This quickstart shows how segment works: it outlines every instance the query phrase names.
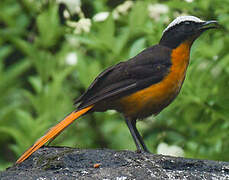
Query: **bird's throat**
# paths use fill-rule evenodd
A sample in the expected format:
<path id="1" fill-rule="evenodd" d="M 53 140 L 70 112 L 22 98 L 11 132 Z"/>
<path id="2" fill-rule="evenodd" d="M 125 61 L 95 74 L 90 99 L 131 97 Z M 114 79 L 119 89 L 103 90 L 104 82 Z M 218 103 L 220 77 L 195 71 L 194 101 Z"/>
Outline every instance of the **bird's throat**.
<path id="1" fill-rule="evenodd" d="M 190 50 L 193 42 L 192 40 L 186 40 L 177 47 L 176 48 L 172 50 L 171 57 L 172 64 L 171 71 L 179 71 L 183 74 L 184 72 L 182 71 L 186 71 L 187 67 L 189 63 L 190 54 Z"/>

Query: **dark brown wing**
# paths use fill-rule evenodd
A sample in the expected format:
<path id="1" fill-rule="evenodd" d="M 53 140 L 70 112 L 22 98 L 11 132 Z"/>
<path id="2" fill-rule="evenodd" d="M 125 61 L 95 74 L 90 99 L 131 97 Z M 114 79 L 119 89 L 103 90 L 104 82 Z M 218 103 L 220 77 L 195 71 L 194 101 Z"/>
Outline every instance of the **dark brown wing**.
<path id="1" fill-rule="evenodd" d="M 145 50 L 133 58 L 125 62 L 120 63 L 107 69 L 98 76 L 83 95 L 75 101 L 75 104 L 81 103 L 80 104 L 77 109 L 81 109 L 90 105 L 106 100 L 115 100 L 150 86 L 151 85 L 159 82 L 168 74 L 171 64 L 170 58 L 171 50 L 167 48 L 162 46 L 156 45 Z"/>

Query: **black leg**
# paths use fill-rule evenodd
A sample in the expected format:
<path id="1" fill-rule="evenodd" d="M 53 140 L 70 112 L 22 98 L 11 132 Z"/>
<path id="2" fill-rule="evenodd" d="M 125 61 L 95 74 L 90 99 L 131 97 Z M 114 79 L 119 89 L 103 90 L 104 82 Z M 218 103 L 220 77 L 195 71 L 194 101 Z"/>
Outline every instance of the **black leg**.
<path id="1" fill-rule="evenodd" d="M 142 138 L 139 133 L 136 127 L 136 120 L 131 119 L 127 118 L 125 118 L 126 123 L 130 131 L 136 145 L 138 153 L 139 152 L 149 152 L 142 139 Z"/>
<path id="2" fill-rule="evenodd" d="M 150 152 L 147 148 L 143 140 L 136 127 L 136 120 L 132 121 L 131 120 L 132 126 L 137 137 L 139 142 L 140 142 L 141 145 L 144 151 L 144 152 L 148 152 L 149 153 Z"/>

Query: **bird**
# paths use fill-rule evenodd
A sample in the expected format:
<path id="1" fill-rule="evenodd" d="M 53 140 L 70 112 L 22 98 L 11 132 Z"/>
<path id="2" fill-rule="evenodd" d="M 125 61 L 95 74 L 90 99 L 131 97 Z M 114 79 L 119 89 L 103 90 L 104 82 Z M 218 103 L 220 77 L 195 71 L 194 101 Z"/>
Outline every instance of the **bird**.
<path id="1" fill-rule="evenodd" d="M 16 162 L 17 165 L 25 160 L 46 143 L 51 141 L 73 122 L 80 117 L 88 113 L 101 112 L 112 109 L 122 114 L 131 134 L 137 149 L 137 152 L 149 152 L 141 136 L 136 127 L 136 122 L 152 115 L 156 116 L 176 98 L 180 91 L 186 75 L 186 71 L 189 64 L 190 56 L 190 50 L 193 43 L 201 34 L 207 30 L 217 28 L 219 26 L 218 22 L 214 20 L 206 21 L 194 16 L 179 16 L 172 21 L 164 30 L 161 38 L 158 44 L 152 46 L 145 49 L 135 56 L 123 62 L 121 62 L 108 68 L 98 75 L 88 88 L 79 98 L 75 100 L 76 109 L 56 125 L 49 129 L 47 133 L 35 142 Z"/>

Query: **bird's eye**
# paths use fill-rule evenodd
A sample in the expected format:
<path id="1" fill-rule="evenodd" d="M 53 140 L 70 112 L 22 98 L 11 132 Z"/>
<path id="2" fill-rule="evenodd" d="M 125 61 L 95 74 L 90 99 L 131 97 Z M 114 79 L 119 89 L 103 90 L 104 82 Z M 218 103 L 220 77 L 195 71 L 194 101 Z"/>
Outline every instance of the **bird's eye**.
<path id="1" fill-rule="evenodd" d="M 187 21 L 188 22 L 184 22 L 185 25 L 190 25 L 191 23 Z"/>

